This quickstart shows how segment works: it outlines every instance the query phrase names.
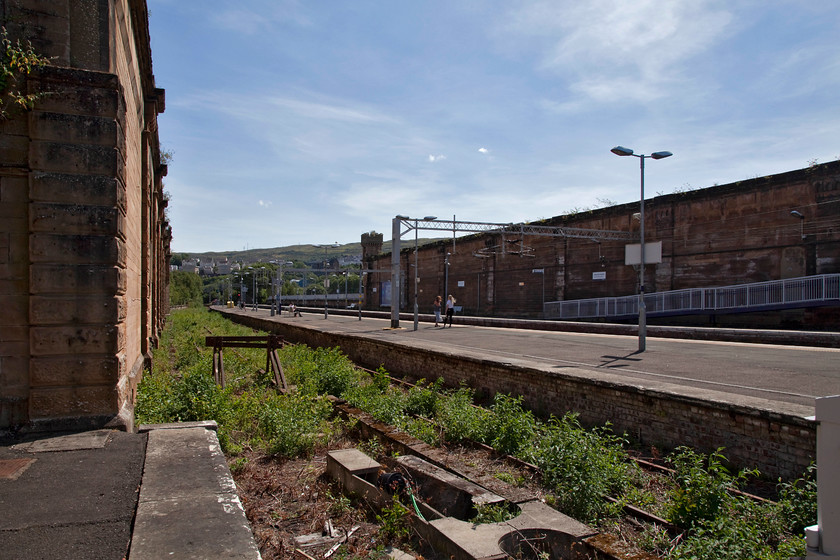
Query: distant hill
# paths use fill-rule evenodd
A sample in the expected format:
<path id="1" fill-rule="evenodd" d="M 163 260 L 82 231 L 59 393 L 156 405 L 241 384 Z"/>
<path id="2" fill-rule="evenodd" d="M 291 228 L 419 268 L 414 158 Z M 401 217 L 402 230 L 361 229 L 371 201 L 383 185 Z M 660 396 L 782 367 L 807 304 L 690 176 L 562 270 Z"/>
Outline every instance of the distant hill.
<path id="1" fill-rule="evenodd" d="M 205 252 L 201 253 L 173 253 L 173 261 L 198 258 L 203 262 L 227 257 L 229 261 L 246 263 L 280 261 L 291 261 L 307 263 L 317 263 L 324 260 L 325 253 L 324 248 L 306 244 L 271 248 L 252 249 L 241 251 Z M 334 248 L 330 247 L 326 249 L 326 257 L 335 258 L 345 256 L 361 256 L 362 252 L 361 243 L 349 243 Z M 383 253 L 391 252 L 391 240 L 383 242 Z M 419 239 L 419 245 L 438 241 L 438 237 L 434 239 Z M 403 247 L 407 246 L 409 240 L 403 240 Z"/>

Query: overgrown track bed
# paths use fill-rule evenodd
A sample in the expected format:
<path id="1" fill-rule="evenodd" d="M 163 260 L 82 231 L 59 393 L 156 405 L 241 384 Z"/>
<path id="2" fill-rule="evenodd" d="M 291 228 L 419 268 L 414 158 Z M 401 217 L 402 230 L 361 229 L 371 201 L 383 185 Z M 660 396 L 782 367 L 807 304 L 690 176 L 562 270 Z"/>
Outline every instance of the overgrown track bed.
<path id="1" fill-rule="evenodd" d="M 148 423 L 178 420 L 215 419 L 219 425 L 219 435 L 265 558 L 291 558 L 300 535 L 318 532 L 329 519 L 342 528 L 360 527 L 335 555 L 340 558 L 373 557 L 387 542 L 422 550 L 422 544 L 399 530 L 403 513 L 396 510 L 377 512 L 363 503 L 350 501 L 322 477 L 326 451 L 354 446 L 386 465 L 394 453 L 422 452 L 439 465 L 461 474 L 514 502 L 536 498 L 603 531 L 604 548 L 628 550 L 634 555 L 645 549 L 673 559 L 688 558 L 753 560 L 757 555 L 723 555 L 734 549 L 755 551 L 762 547 L 761 558 L 776 560 L 796 555 L 797 537 L 778 521 L 796 518 L 807 523 L 811 502 L 811 481 L 782 488 L 785 507 L 730 496 L 728 489 L 742 487 L 747 475 L 726 473 L 723 455 L 700 456 L 686 449 L 667 457 L 675 468 L 674 476 L 651 476 L 628 461 L 626 439 L 604 427 L 586 431 L 571 414 L 541 424 L 511 395 L 496 395 L 489 408 L 476 408 L 471 388 L 443 389 L 442 381 L 394 389 L 386 371 L 362 373 L 335 349 L 288 346 L 278 352 L 294 393 L 278 394 L 264 370 L 265 353 L 246 351 L 225 365 L 226 388 L 212 383 L 210 349 L 196 348 L 208 328 L 213 335 L 245 335 L 254 332 L 217 323 L 205 326 L 201 316 L 173 318 L 173 331 L 164 335 L 154 363 L 164 366 L 145 377 L 138 396 L 138 420 Z M 385 444 L 352 415 L 329 417 L 333 406 L 324 395 L 335 395 L 372 417 L 390 437 Z M 628 503 L 691 529 L 676 538 L 658 525 L 617 514 Z M 496 448 L 457 443 L 473 439 Z M 604 502 L 604 495 L 616 496 L 617 503 Z M 435 558 L 432 552 L 422 551 L 426 558 Z"/>

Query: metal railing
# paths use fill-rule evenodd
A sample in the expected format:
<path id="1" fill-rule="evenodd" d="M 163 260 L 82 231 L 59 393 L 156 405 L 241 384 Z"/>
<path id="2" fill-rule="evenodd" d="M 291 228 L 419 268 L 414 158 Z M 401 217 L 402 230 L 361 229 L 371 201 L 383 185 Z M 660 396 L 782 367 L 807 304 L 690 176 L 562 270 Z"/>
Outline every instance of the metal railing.
<path id="1" fill-rule="evenodd" d="M 836 304 L 840 304 L 840 274 L 825 274 L 812 276 L 712 288 L 698 288 L 645 294 L 646 315 L 668 315 L 722 312 L 745 312 Z M 638 295 L 551 302 L 544 303 L 545 319 L 621 318 L 638 315 Z"/>

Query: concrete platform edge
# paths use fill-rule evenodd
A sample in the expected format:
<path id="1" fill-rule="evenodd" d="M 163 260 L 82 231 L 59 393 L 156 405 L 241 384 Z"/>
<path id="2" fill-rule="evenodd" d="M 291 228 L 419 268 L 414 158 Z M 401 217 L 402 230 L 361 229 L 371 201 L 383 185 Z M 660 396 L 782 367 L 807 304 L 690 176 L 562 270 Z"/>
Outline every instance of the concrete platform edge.
<path id="1" fill-rule="evenodd" d="M 257 560 L 261 557 L 214 430 L 208 423 L 172 424 L 142 427 L 148 431 L 148 442 L 139 499 L 130 548 L 129 557 L 133 560 L 168 558 L 192 559 L 205 558 L 223 558 Z"/>

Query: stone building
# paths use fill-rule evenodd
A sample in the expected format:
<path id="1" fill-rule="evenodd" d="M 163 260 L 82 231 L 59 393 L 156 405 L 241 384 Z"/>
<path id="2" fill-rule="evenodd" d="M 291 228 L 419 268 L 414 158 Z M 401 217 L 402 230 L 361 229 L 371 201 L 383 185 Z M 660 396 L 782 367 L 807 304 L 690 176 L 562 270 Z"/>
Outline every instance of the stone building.
<path id="1" fill-rule="evenodd" d="M 645 242 L 662 241 L 662 262 L 645 267 L 645 292 L 724 286 L 840 272 L 840 160 L 799 170 L 704 189 L 658 196 L 645 201 Z M 421 313 L 430 313 L 434 295 L 453 294 L 466 315 L 540 317 L 544 302 L 638 294 L 638 270 L 625 264 L 625 242 L 564 237 L 538 237 L 482 233 L 421 246 L 418 257 L 419 303 Z M 749 326 L 812 326 L 818 328 L 840 328 L 840 310 L 837 306 L 714 318 L 718 325 Z M 537 225 L 630 232 L 639 230 L 639 202 L 635 202 L 541 221 Z M 368 267 L 380 270 L 366 286 L 366 307 L 373 310 L 391 306 L 380 294 L 390 293 L 390 254 L 367 258 Z M 402 278 L 413 279 L 413 246 L 403 247 L 400 262 Z M 407 311 L 413 308 L 413 286 L 410 280 L 400 283 L 400 308 Z M 710 317 L 681 317 L 671 322 L 709 323 Z"/>
<path id="2" fill-rule="evenodd" d="M 164 91 L 156 87 L 152 67 L 146 0 L 1 0 L 0 17 L 12 40 L 30 41 L 36 52 L 51 59 L 48 66 L 29 76 L 28 90 L 46 94 L 31 111 L 0 123 L 0 314 L 0 429 L 47 430 L 109 426 L 132 429 L 135 391 L 165 318 L 168 294 L 170 228 L 165 215 L 166 202 L 161 185 L 167 169 L 161 160 L 156 117 L 164 111 Z"/>

